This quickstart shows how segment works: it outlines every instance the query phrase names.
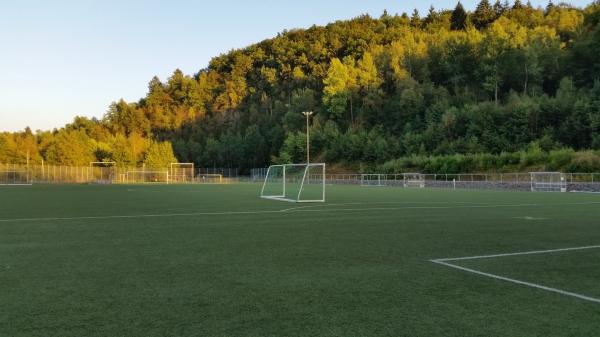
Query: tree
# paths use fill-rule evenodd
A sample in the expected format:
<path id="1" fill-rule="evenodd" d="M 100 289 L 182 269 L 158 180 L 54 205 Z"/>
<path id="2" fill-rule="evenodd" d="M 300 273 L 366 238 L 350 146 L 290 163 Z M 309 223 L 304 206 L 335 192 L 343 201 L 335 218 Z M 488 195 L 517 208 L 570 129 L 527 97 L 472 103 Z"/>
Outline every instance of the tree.
<path id="1" fill-rule="evenodd" d="M 496 18 L 498 18 L 504 14 L 504 13 L 507 9 L 506 5 L 504 5 L 499 1 L 501 0 L 496 0 L 496 1 L 493 6 L 493 10 L 495 14 Z"/>
<path id="2" fill-rule="evenodd" d="M 463 6 L 460 1 L 459 1 L 456 6 L 452 13 L 451 18 L 451 29 L 454 30 L 464 30 L 467 18 L 467 14 Z"/>
<path id="3" fill-rule="evenodd" d="M 429 9 L 427 17 L 425 18 L 424 22 L 426 25 L 430 25 L 433 24 L 438 21 L 439 15 L 439 14 L 432 5 L 431 5 Z"/>
<path id="4" fill-rule="evenodd" d="M 416 27 L 420 27 L 421 23 L 421 19 L 419 13 L 419 11 L 415 8 L 413 11 L 410 19 L 411 25 L 412 26 L 416 28 Z"/>
<path id="5" fill-rule="evenodd" d="M 152 142 L 149 147 L 145 155 L 144 164 L 148 167 L 154 169 L 161 169 L 168 168 L 171 163 L 178 162 L 174 154 L 172 146 L 170 142 Z"/>
<path id="6" fill-rule="evenodd" d="M 348 88 L 352 78 L 346 65 L 341 62 L 337 57 L 332 59 L 326 78 L 323 81 L 324 86 L 323 93 L 324 91 L 323 100 L 328 110 L 334 118 L 340 118 L 345 112 L 348 99 L 350 94 Z"/>
<path id="7" fill-rule="evenodd" d="M 89 165 L 90 162 L 98 160 L 94 155 L 94 145 L 92 140 L 81 130 L 66 131 L 62 130 L 57 133 L 50 141 L 44 150 L 45 157 L 48 163 L 58 165 L 85 166 Z"/>
<path id="8" fill-rule="evenodd" d="M 547 15 L 552 11 L 554 10 L 556 6 L 554 4 L 552 1 L 553 0 L 550 0 L 547 5 L 545 10 L 545 14 Z"/>
<path id="9" fill-rule="evenodd" d="M 524 7 L 521 2 L 520 0 L 515 0 L 514 4 L 512 8 L 514 10 L 519 10 L 524 8 Z"/>
<path id="10" fill-rule="evenodd" d="M 545 11 L 524 6 L 519 0 L 513 6 L 502 0 L 480 0 L 471 17 L 459 1 L 453 11 L 432 8 L 423 20 L 416 9 L 411 17 L 383 14 L 380 19 L 363 16 L 322 26 L 286 31 L 270 39 L 214 57 L 207 68 L 191 76 L 176 69 L 164 83 L 156 76 L 149 82 L 147 95 L 134 102 L 119 100 L 111 104 L 102 120 L 78 117 L 64 127 L 52 131 L 0 133 L 0 162 L 24 163 L 28 151 L 32 162 L 63 163 L 73 165 L 91 160 L 111 159 L 122 165 L 133 166 L 171 156 L 157 145 L 167 140 L 179 160 L 194 161 L 197 165 L 246 168 L 267 165 L 272 161 L 302 160 L 304 148 L 304 119 L 300 112 L 308 110 L 316 112 L 312 128 L 314 156 L 354 169 L 361 161 L 370 165 L 405 154 L 433 155 L 452 154 L 450 160 L 423 166 L 433 171 L 442 170 L 456 171 L 471 167 L 454 158 L 456 153 L 489 152 L 493 162 L 504 151 L 526 150 L 534 140 L 546 151 L 555 147 L 600 148 L 600 105 L 598 81 L 600 77 L 600 5 L 594 3 L 583 9 L 563 4 L 549 4 Z M 573 80 L 562 80 L 568 74 Z"/>
<path id="11" fill-rule="evenodd" d="M 476 28 L 481 29 L 487 28 L 489 24 L 490 24 L 496 19 L 496 15 L 490 4 L 488 0 L 481 0 L 477 6 L 472 16 L 472 21 Z"/>

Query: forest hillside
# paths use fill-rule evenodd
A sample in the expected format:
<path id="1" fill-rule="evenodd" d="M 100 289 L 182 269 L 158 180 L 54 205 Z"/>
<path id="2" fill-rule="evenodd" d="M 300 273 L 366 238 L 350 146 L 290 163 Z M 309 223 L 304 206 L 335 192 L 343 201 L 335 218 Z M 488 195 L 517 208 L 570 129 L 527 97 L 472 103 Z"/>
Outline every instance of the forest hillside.
<path id="1" fill-rule="evenodd" d="M 135 102 L 115 101 L 101 119 L 76 118 L 69 125 L 50 131 L 0 133 L 0 163 L 24 163 L 29 155 L 31 162 L 67 165 L 87 165 L 92 161 L 115 161 L 121 165 L 167 166 L 172 161 L 193 162 L 199 167 L 236 167 L 243 171 L 277 162 L 303 162 L 305 157 L 305 121 L 301 111 L 314 111 L 311 129 L 311 155 L 317 160 L 329 163 L 338 170 L 398 172 L 409 169 L 440 173 L 487 171 L 515 171 L 534 167 L 570 171 L 600 171 L 600 4 L 597 0 L 584 8 L 550 2 L 546 8 L 534 8 L 528 3 L 492 3 L 482 0 L 475 9 L 467 10 L 459 3 L 452 9 L 430 9 L 428 13 L 392 14 L 385 12 L 377 19 L 366 15 L 321 26 L 285 31 L 272 38 L 213 58 L 207 68 L 189 76 L 176 69 L 168 79 L 152 78 L 149 83 L 147 95 Z"/>

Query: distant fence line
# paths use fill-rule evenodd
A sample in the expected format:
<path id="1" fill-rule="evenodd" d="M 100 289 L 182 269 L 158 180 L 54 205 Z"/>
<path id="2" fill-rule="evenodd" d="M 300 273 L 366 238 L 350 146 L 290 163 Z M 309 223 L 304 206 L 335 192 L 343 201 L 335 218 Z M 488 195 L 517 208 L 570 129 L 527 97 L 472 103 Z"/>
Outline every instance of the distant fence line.
<path id="1" fill-rule="evenodd" d="M 167 167 L 161 168 L 139 167 L 104 166 L 92 166 L 38 165 L 10 164 L 0 163 L 0 183 L 35 183 L 54 184 L 101 183 L 116 183 L 139 182 L 138 179 L 144 179 L 140 182 L 159 182 L 168 181 L 180 183 L 191 182 L 201 176 L 206 181 L 206 176 L 217 175 L 229 179 L 239 177 L 239 168 L 194 168 L 193 172 L 190 168 L 177 168 Z"/>
<path id="2" fill-rule="evenodd" d="M 420 174 L 423 179 L 427 181 L 486 182 L 486 181 L 495 182 L 529 183 L 531 180 L 530 172 L 522 173 L 472 173 L 450 174 L 440 173 L 442 174 Z M 563 173 L 564 177 L 567 182 L 587 182 L 600 183 L 600 173 Z M 361 178 L 364 174 L 354 173 L 350 173 L 340 174 L 337 173 L 333 174 L 326 174 L 327 182 L 338 182 L 356 183 L 360 184 Z M 381 176 L 381 180 L 392 182 L 395 181 L 403 181 L 405 175 L 411 175 L 414 173 L 388 174 L 382 174 L 374 172 L 365 173 L 365 174 Z M 258 180 L 264 179 L 267 172 L 267 168 L 256 168 L 251 170 L 251 178 Z"/>
<path id="3" fill-rule="evenodd" d="M 197 168 L 193 170 L 179 167 L 175 168 L 166 167 L 162 168 L 106 166 L 91 166 L 37 165 L 10 164 L 0 163 L 0 184 L 22 183 L 63 184 L 94 183 L 122 183 L 155 182 L 187 183 L 198 182 L 215 182 L 213 175 L 218 175 L 230 182 L 238 181 L 243 182 L 262 182 L 266 176 L 268 168 L 255 168 L 250 170 L 250 175 L 240 176 L 238 168 Z M 420 174 L 426 187 L 477 189 L 492 189 L 529 190 L 532 176 L 528 173 L 480 173 L 448 174 Z M 600 173 L 562 173 L 570 190 L 600 192 Z M 326 174 L 326 183 L 331 184 L 360 185 L 363 180 L 363 174 L 355 173 L 339 174 Z M 377 176 L 384 186 L 404 186 L 405 174 L 387 174 L 369 173 Z"/>
<path id="4" fill-rule="evenodd" d="M 441 174 L 419 174 L 420 179 L 422 179 L 424 187 L 435 188 L 478 189 L 509 190 L 514 190 L 527 191 L 531 190 L 531 173 L 481 173 L 447 174 L 443 173 Z M 331 185 L 335 184 L 346 185 L 362 185 L 364 180 L 365 175 L 369 175 L 371 180 L 375 175 L 379 186 L 401 187 L 405 186 L 405 178 L 410 179 L 414 179 L 414 173 L 392 174 L 366 173 L 364 174 L 352 173 L 346 174 L 326 174 L 326 182 Z M 563 173 L 568 191 L 596 192 L 600 192 L 600 173 Z M 251 181 L 257 181 L 264 180 L 267 168 L 265 168 L 251 170 Z"/>

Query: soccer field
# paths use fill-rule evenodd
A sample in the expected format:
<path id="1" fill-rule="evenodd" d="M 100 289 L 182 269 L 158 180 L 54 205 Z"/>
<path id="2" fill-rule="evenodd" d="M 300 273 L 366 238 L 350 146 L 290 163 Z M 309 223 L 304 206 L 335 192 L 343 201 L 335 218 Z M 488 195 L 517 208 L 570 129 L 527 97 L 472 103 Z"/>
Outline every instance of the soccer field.
<path id="1" fill-rule="evenodd" d="M 327 186 L 327 203 L 299 204 L 260 199 L 258 184 L 234 184 L 226 185 L 95 185 L 0 187 L 0 336 L 453 336 L 595 336 L 600 330 L 600 194 L 545 193 Z"/>

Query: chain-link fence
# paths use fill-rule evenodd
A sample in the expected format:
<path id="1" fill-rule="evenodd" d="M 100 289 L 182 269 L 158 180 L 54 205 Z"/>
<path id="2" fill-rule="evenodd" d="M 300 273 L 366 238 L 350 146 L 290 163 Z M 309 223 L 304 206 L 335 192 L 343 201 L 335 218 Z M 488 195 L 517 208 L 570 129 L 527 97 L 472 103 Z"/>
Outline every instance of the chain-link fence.
<path id="1" fill-rule="evenodd" d="M 474 173 L 464 174 L 447 174 L 419 174 L 419 178 L 424 180 L 424 185 L 419 180 L 419 186 L 423 185 L 428 188 L 473 189 L 516 190 L 527 191 L 531 190 L 532 182 L 531 173 L 492 173 L 478 174 Z M 365 179 L 365 175 L 368 176 L 369 181 L 377 181 L 376 186 L 380 186 L 403 187 L 407 186 L 406 181 L 411 179 L 416 173 L 394 174 L 380 174 L 376 173 L 360 174 L 352 173 L 350 174 L 326 174 L 327 184 L 360 185 L 370 186 L 374 184 L 364 184 Z M 562 173 L 566 182 L 568 191 L 595 192 L 600 192 L 600 173 Z M 260 181 L 264 179 L 264 173 L 267 169 L 252 169 L 251 181 Z"/>
<path id="2" fill-rule="evenodd" d="M 23 185 L 35 183 L 50 184 L 68 184 L 91 183 L 101 184 L 124 183 L 198 183 L 263 182 L 268 168 L 256 168 L 251 170 L 249 176 L 240 176 L 238 168 L 195 168 L 193 179 L 170 179 L 177 176 L 177 172 L 171 172 L 172 168 L 125 167 L 107 164 L 103 166 L 97 164 L 86 166 L 38 165 L 9 164 L 0 163 L 0 185 Z M 471 173 L 467 174 L 420 174 L 426 188 L 486 189 L 517 190 L 530 191 L 532 182 L 530 173 Z M 563 173 L 567 186 L 567 191 L 600 192 L 600 173 Z M 364 178 L 364 174 L 351 173 L 347 174 L 326 174 L 326 184 L 360 185 Z M 369 177 L 377 176 L 378 185 L 402 187 L 406 186 L 406 175 L 412 175 L 416 173 L 396 174 L 387 174 L 369 173 Z"/>
<path id="3" fill-rule="evenodd" d="M 49 184 L 76 184 L 89 183 L 102 184 L 125 183 L 207 183 L 221 183 L 233 181 L 239 176 L 239 170 L 235 168 L 197 168 L 189 175 L 189 179 L 179 179 L 180 173 L 176 168 L 169 167 L 161 168 L 135 167 L 123 167 L 114 165 L 94 163 L 88 166 L 35 165 L 11 164 L 0 163 L 0 185 Z"/>

